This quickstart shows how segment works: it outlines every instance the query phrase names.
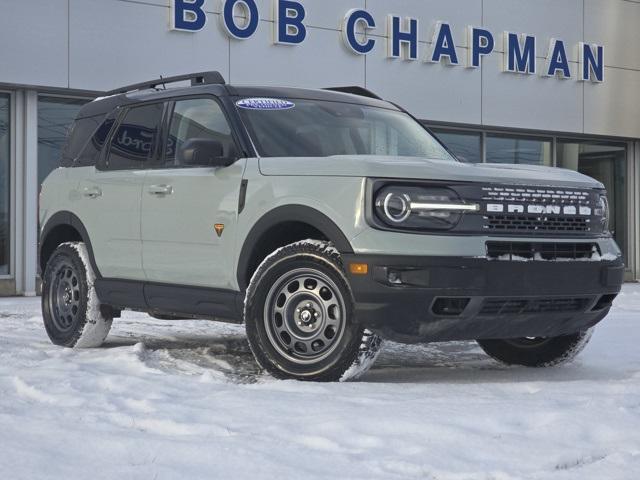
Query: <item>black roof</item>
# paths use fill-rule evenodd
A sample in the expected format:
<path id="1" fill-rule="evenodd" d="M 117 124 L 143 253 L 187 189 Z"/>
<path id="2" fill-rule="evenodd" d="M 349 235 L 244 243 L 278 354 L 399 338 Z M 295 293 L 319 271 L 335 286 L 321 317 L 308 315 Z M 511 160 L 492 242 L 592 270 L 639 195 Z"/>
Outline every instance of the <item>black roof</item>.
<path id="1" fill-rule="evenodd" d="M 391 103 L 375 98 L 375 94 L 359 87 L 339 87 L 331 90 L 321 89 L 308 89 L 288 87 L 260 86 L 238 86 L 219 84 L 204 84 L 195 86 L 161 89 L 155 89 L 137 90 L 125 93 L 119 93 L 105 97 L 99 98 L 83 106 L 79 113 L 77 118 L 83 118 L 101 115 L 106 115 L 118 107 L 139 102 L 168 99 L 173 97 L 200 94 L 213 94 L 217 96 L 246 97 L 261 97 L 343 102 L 388 108 L 396 108 Z M 348 91 L 359 93 L 344 93 Z"/>

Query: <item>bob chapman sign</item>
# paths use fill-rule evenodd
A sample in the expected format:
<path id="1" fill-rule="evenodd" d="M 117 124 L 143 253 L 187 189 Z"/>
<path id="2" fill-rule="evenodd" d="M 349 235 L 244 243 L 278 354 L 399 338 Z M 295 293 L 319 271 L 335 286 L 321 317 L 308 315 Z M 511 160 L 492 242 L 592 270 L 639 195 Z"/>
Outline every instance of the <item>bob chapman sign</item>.
<path id="1" fill-rule="evenodd" d="M 388 14 L 384 26 L 380 26 L 366 9 L 352 9 L 345 13 L 341 30 L 341 40 L 349 51 L 356 55 L 367 55 L 385 42 L 388 58 L 441 63 L 456 66 L 464 65 L 469 68 L 479 68 L 483 57 L 494 52 L 498 41 L 502 41 L 503 61 L 503 70 L 507 72 L 595 82 L 604 82 L 604 46 L 580 42 L 578 46 L 578 71 L 572 71 L 565 42 L 554 37 L 549 40 L 545 64 L 541 72 L 536 62 L 536 55 L 539 48 L 536 36 L 506 31 L 497 36 L 483 27 L 467 26 L 466 59 L 462 59 L 454 38 L 450 24 L 442 21 L 436 22 L 430 48 L 425 52 L 420 52 L 419 40 L 419 19 Z M 302 2 L 291 0 L 273 0 L 274 43 L 281 45 L 299 45 L 305 42 L 308 32 L 305 24 L 306 10 Z M 248 40 L 257 32 L 261 13 L 255 0 L 221 0 L 221 27 L 229 37 L 239 40 Z M 207 21 L 205 10 L 206 0 L 169 0 L 171 9 L 171 30 L 197 32 L 205 28 Z M 371 38 L 367 33 L 379 33 L 386 27 L 386 38 Z"/>

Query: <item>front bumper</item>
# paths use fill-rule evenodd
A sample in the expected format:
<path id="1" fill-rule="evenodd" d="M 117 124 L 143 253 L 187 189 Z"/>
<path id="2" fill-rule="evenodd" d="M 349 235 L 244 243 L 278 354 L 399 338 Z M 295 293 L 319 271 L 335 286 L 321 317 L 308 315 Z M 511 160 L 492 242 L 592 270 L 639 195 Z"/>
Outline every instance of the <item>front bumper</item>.
<path id="1" fill-rule="evenodd" d="M 549 337 L 574 333 L 592 327 L 606 316 L 615 297 L 620 291 L 624 276 L 624 266 L 621 259 L 610 261 L 504 261 L 481 258 L 387 256 L 351 254 L 343 257 L 355 300 L 356 318 L 365 326 L 392 340 L 407 342 L 518 338 L 523 337 Z M 350 263 L 367 263 L 368 275 L 357 275 L 349 272 Z"/>

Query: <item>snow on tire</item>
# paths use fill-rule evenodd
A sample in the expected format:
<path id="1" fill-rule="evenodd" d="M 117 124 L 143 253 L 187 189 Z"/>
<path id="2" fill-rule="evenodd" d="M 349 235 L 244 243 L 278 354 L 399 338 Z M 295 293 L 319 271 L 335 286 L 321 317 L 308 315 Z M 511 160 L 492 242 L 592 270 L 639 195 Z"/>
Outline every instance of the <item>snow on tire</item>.
<path id="1" fill-rule="evenodd" d="M 83 348 L 93 348 L 102 345 L 110 330 L 112 323 L 112 318 L 103 314 L 94 286 L 95 277 L 85 244 L 80 242 L 63 243 L 56 249 L 47 263 L 43 277 L 42 308 L 45 328 L 49 337 L 54 344 L 66 347 Z"/>
<path id="2" fill-rule="evenodd" d="M 320 381 L 343 381 L 359 377 L 373 364 L 382 346 L 382 339 L 362 326 L 355 320 L 353 296 L 344 272 L 340 254 L 330 243 L 314 240 L 303 240 L 278 249 L 264 260 L 253 276 L 246 294 L 244 316 L 250 347 L 259 365 L 277 378 Z"/>

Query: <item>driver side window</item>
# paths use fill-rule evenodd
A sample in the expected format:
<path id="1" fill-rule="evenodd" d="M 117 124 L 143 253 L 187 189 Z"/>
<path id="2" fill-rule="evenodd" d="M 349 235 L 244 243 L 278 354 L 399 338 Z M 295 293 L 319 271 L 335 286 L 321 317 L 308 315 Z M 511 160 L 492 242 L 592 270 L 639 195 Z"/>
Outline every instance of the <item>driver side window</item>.
<path id="1" fill-rule="evenodd" d="M 208 98 L 199 98 L 176 101 L 171 118 L 169 133 L 165 147 L 164 168 L 177 168 L 186 166 L 183 156 L 184 147 L 188 145 L 189 141 L 194 139 L 213 140 L 220 143 L 222 147 L 223 157 L 232 159 L 237 153 L 230 126 L 220 106 L 215 100 Z"/>

